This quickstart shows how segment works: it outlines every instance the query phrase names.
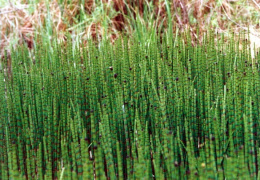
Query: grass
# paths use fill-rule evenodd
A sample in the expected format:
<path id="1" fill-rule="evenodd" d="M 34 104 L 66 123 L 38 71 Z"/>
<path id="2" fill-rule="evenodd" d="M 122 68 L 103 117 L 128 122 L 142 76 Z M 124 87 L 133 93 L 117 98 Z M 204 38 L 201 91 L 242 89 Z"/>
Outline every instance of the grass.
<path id="1" fill-rule="evenodd" d="M 163 32 L 167 29 L 170 23 L 174 31 L 177 27 L 182 33 L 188 26 L 191 32 L 192 39 L 200 38 L 201 34 L 197 34 L 196 28 L 199 27 L 202 34 L 208 29 L 213 29 L 221 33 L 225 33 L 228 37 L 234 32 L 238 33 L 248 29 L 246 28 L 251 26 L 251 33 L 255 36 L 249 38 L 252 43 L 256 43 L 257 48 L 259 45 L 259 6 L 255 0 L 221 0 L 215 1 L 211 0 L 205 1 L 194 0 L 176 1 L 169 2 L 160 0 L 139 0 L 134 3 L 127 0 L 99 1 L 93 0 L 57 0 L 51 1 L 47 0 L 29 1 L 20 1 L 6 1 L 1 3 L 0 16 L 1 22 L 0 26 L 1 36 L 0 40 L 1 54 L 3 57 L 5 48 L 10 53 L 11 48 L 20 45 L 25 42 L 27 43 L 29 48 L 33 48 L 34 38 L 40 34 L 44 37 L 48 36 L 52 37 L 55 34 L 60 40 L 64 40 L 66 34 L 69 33 L 77 36 L 86 43 L 88 38 L 100 39 L 102 37 L 108 37 L 113 41 L 119 37 L 121 33 L 130 35 L 136 32 L 141 33 L 140 37 L 150 35 L 155 29 L 158 33 Z M 168 2 L 168 10 L 172 13 L 167 13 L 167 2 Z"/>

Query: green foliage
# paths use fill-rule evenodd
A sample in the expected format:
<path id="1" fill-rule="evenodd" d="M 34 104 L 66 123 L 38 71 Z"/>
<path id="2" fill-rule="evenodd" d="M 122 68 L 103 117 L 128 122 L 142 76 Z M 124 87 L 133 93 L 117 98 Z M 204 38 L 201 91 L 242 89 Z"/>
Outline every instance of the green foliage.
<path id="1" fill-rule="evenodd" d="M 231 36 L 228 44 L 223 42 L 223 37 L 218 42 L 214 41 L 212 32 L 205 34 L 202 45 L 192 46 L 189 35 L 178 36 L 168 33 L 161 38 L 154 35 L 149 39 L 138 42 L 138 33 L 130 39 L 123 37 L 118 39 L 113 45 L 104 40 L 98 45 L 91 41 L 84 47 L 73 43 L 71 38 L 67 39 L 66 45 L 38 40 L 33 56 L 25 46 L 11 53 L 12 63 L 12 71 L 9 75 L 5 70 L 7 64 L 3 63 L 3 69 L 0 74 L 0 162 L 0 179 L 78 179 L 117 179 L 172 179 L 176 178 L 193 179 L 256 179 L 258 175 L 259 147 L 258 142 L 260 98 L 259 83 L 260 77 L 258 59 L 251 60 L 248 45 L 245 41 L 241 51 L 238 46 L 238 40 Z"/>

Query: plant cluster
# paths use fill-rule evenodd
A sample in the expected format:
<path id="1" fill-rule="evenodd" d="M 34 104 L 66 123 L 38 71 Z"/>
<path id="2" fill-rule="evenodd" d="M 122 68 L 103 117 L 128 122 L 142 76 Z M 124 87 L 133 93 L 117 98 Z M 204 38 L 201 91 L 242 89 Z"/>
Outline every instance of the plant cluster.
<path id="1" fill-rule="evenodd" d="M 260 154 L 258 140 L 259 136 L 260 82 L 259 55 L 255 59 L 251 58 L 249 43 L 245 40 L 240 51 L 239 39 L 230 36 L 230 43 L 224 43 L 224 37 L 219 35 L 216 43 L 213 32 L 204 35 L 203 44 L 192 46 L 189 33 L 178 36 L 168 32 L 162 37 L 155 35 L 148 40 L 140 41 L 138 35 L 131 38 L 119 37 L 112 46 L 108 39 L 98 43 L 90 41 L 85 47 L 73 42 L 69 36 L 65 44 L 59 44 L 56 40 L 49 44 L 37 38 L 33 53 L 24 45 L 11 53 L 12 63 L 11 69 L 7 71 L 7 59 L 3 60 L 0 76 L 0 179 L 166 179 L 174 179 L 178 178 L 189 179 L 256 179 L 259 175 L 258 171 Z M 241 40 L 245 35 L 241 34 Z"/>

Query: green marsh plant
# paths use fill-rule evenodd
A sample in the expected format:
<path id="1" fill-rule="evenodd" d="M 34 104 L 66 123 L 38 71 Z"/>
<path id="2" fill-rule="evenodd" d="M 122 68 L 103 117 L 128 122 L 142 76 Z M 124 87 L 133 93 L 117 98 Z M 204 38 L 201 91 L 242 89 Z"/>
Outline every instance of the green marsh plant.
<path id="1" fill-rule="evenodd" d="M 54 41 L 43 41 L 38 38 L 33 55 L 25 45 L 11 53 L 12 67 L 10 72 L 5 71 L 6 67 L 5 60 L 2 60 L 2 68 L 0 75 L 0 179 L 173 179 L 177 178 L 188 179 L 257 179 L 259 163 L 259 139 L 260 79 L 258 56 L 252 60 L 249 44 L 245 40 L 240 50 L 238 40 L 231 36 L 229 43 L 224 43 L 224 38 L 220 34 L 216 42 L 212 32 L 207 32 L 200 45 L 191 45 L 189 33 L 178 36 L 167 32 L 162 38 L 155 35 L 151 36 L 148 43 L 143 40 L 139 42 L 138 33 L 129 38 L 123 36 L 115 41 L 113 45 L 105 39 L 98 43 L 89 40 L 87 46 L 82 46 L 68 37 L 65 45 Z M 243 39 L 245 35 L 241 34 L 240 38 Z"/>

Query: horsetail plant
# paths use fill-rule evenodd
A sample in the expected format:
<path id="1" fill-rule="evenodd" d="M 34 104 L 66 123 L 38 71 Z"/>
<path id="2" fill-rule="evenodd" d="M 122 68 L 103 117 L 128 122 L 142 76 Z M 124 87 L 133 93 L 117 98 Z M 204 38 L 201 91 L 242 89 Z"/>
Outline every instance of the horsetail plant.
<path id="1" fill-rule="evenodd" d="M 139 43 L 137 35 L 131 38 L 121 37 L 112 44 L 105 40 L 97 43 L 90 40 L 86 46 L 75 44 L 70 37 L 65 44 L 60 44 L 56 41 L 52 42 L 50 51 L 50 44 L 38 39 L 33 53 L 24 46 L 11 53 L 12 71 L 6 72 L 6 59 L 2 59 L 0 77 L 0 116 L 0 179 L 173 179 L 178 177 L 186 179 L 236 179 L 257 179 L 259 175 L 259 124 L 260 94 L 259 87 L 260 81 L 259 56 L 251 60 L 248 42 L 243 42 L 241 51 L 235 37 L 229 37 L 229 43 L 225 43 L 222 36 L 215 42 L 212 31 L 204 35 L 202 44 L 192 45 L 190 36 L 185 34 L 178 36 L 166 34 L 161 37 L 154 36 L 147 42 L 143 40 Z"/>

